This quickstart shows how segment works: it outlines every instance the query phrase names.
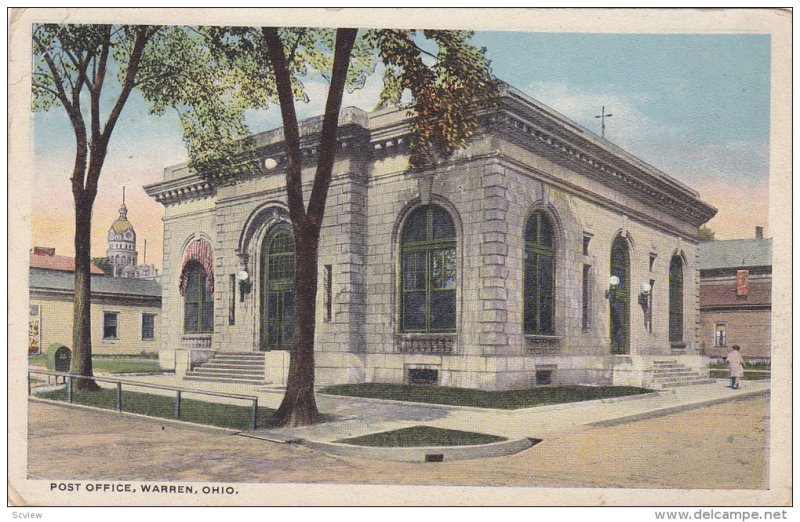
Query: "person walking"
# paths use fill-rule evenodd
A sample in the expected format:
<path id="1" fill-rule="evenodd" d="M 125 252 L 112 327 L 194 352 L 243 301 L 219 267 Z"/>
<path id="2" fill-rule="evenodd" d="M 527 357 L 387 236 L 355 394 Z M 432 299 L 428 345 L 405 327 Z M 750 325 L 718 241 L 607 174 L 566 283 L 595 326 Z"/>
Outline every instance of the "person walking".
<path id="1" fill-rule="evenodd" d="M 740 348 L 738 345 L 734 345 L 731 352 L 727 355 L 726 360 L 729 367 L 729 374 L 731 381 L 731 389 L 739 389 L 740 385 L 740 379 L 742 378 L 744 371 L 744 360 L 740 352 Z"/>

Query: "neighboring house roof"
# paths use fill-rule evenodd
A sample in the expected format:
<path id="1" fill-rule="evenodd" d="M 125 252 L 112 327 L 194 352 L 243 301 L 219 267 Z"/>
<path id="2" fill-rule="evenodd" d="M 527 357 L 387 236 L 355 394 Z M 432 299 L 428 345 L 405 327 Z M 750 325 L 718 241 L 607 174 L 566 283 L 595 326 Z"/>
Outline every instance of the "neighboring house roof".
<path id="1" fill-rule="evenodd" d="M 71 272 L 75 272 L 75 263 L 74 258 L 66 256 L 54 255 L 43 255 L 35 253 L 31 253 L 29 257 L 30 268 L 44 269 L 56 271 Z M 103 275 L 104 273 L 100 268 L 92 264 L 90 268 L 92 274 Z"/>
<path id="2" fill-rule="evenodd" d="M 107 276 L 91 276 L 91 291 L 93 295 L 129 297 L 161 298 L 162 293 L 160 284 L 152 280 L 131 278 L 122 278 Z M 70 273 L 62 271 L 41 269 L 31 267 L 30 272 L 29 287 L 33 290 L 46 290 L 72 293 L 74 289 L 74 276 Z"/>
<path id="3" fill-rule="evenodd" d="M 698 262 L 700 270 L 726 269 L 771 266 L 772 239 L 740 239 L 738 240 L 716 240 L 701 242 L 698 247 Z"/>

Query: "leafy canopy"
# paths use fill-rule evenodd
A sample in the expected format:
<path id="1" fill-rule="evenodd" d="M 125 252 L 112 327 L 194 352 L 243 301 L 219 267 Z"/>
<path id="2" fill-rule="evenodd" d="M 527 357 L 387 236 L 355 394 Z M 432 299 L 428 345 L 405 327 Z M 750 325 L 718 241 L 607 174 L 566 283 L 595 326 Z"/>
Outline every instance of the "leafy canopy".
<path id="1" fill-rule="evenodd" d="M 345 88 L 350 92 L 363 87 L 369 75 L 374 74 L 379 63 L 384 65 L 383 82 L 377 107 L 404 106 L 403 101 L 408 100 L 407 108 L 413 116 L 409 143 L 411 168 L 422 168 L 434 165 L 464 145 L 476 128 L 481 107 L 492 107 L 496 100 L 496 91 L 485 50 L 476 48 L 469 43 L 472 33 L 465 31 L 432 31 L 371 29 L 361 30 L 351 52 Z M 160 87 L 156 108 L 179 107 L 184 135 L 193 169 L 210 178 L 226 177 L 261 169 L 243 116 L 248 109 L 265 109 L 278 104 L 277 86 L 261 28 L 235 27 L 184 28 L 186 43 L 200 58 L 193 66 L 196 76 L 189 85 L 179 85 L 169 78 Z M 284 49 L 294 98 L 301 103 L 309 100 L 305 82 L 320 78 L 330 80 L 336 30 L 321 28 L 281 28 L 278 32 Z M 167 58 L 183 64 L 182 48 Z M 424 50 L 422 43 L 434 47 L 433 51 Z"/>

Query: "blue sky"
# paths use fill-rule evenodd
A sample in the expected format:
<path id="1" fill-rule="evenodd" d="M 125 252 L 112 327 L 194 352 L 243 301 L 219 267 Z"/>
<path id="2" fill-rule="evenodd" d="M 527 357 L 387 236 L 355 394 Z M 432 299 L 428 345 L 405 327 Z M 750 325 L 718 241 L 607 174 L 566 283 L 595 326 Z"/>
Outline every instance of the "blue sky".
<path id="1" fill-rule="evenodd" d="M 487 48 L 494 74 L 599 135 L 599 120 L 594 118 L 604 105 L 613 116 L 607 120 L 606 138 L 698 190 L 702 197 L 720 210 L 710 224 L 720 238 L 751 237 L 754 226 L 767 224 L 769 163 L 770 39 L 768 35 L 687 35 L 535 33 L 476 33 L 474 43 Z M 148 261 L 161 265 L 161 206 L 148 198 L 140 186 L 161 180 L 163 167 L 186 160 L 175 113 L 160 118 L 150 115 L 139 95 L 134 95 L 127 105 L 112 138 L 94 213 L 93 256 L 105 255 L 105 234 L 116 216 L 123 184 L 127 186 L 128 214 L 140 237 L 148 240 Z M 72 255 L 72 202 L 68 181 L 74 154 L 74 140 L 67 118 L 60 107 L 35 115 L 35 153 L 36 199 L 33 220 L 33 243 L 57 247 L 59 254 Z M 380 86 L 379 73 L 369 79 L 364 89 L 346 96 L 344 104 L 373 109 Z M 317 80 L 307 83 L 311 103 L 297 107 L 301 118 L 321 113 L 328 86 Z M 265 112 L 251 112 L 248 119 L 254 132 L 279 126 L 279 110 L 273 108 Z"/>

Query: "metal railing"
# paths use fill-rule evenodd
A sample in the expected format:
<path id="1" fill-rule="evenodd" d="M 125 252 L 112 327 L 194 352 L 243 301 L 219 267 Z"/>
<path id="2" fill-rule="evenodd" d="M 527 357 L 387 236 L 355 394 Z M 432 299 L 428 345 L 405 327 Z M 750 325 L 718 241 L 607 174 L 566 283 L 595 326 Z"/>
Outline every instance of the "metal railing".
<path id="1" fill-rule="evenodd" d="M 77 380 L 83 379 L 116 384 L 116 411 L 122 412 L 123 403 L 122 394 L 123 384 L 133 387 L 157 389 L 175 392 L 174 401 L 174 419 L 181 420 L 182 393 L 187 393 L 218 397 L 237 399 L 251 402 L 251 426 L 253 430 L 257 429 L 258 403 L 258 397 L 255 396 L 193 389 L 182 387 L 155 384 L 125 379 L 93 376 L 89 377 L 71 373 L 48 370 L 28 368 L 28 395 L 32 397 L 31 374 L 37 374 L 60 377 L 64 378 L 66 385 L 67 403 L 73 403 L 73 383 Z"/>

